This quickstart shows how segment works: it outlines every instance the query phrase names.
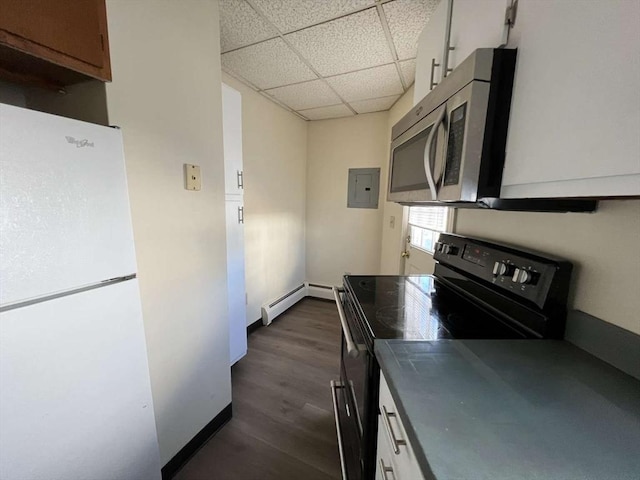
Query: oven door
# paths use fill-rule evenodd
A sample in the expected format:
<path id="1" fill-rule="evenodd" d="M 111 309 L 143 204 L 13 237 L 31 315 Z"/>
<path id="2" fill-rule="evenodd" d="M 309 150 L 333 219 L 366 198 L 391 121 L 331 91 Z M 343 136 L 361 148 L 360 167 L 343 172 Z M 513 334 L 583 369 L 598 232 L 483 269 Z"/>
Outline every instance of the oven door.
<path id="1" fill-rule="evenodd" d="M 343 475 L 343 479 L 354 480 L 359 480 L 363 478 L 366 443 L 364 439 L 368 437 L 366 415 L 369 381 L 369 375 L 371 355 L 365 344 L 363 335 L 355 316 L 355 310 L 347 294 L 341 295 L 338 288 L 334 287 L 334 292 L 342 326 L 342 335 L 340 381 L 332 383 L 338 437 Z"/>

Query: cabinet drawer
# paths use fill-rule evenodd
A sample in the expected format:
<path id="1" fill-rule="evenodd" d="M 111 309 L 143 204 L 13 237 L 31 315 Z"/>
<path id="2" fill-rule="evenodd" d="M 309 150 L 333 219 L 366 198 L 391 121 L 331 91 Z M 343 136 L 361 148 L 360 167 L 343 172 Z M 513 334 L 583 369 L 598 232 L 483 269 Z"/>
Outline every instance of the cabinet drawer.
<path id="1" fill-rule="evenodd" d="M 400 417 L 384 376 L 380 375 L 380 384 L 379 412 L 378 431 L 378 463 L 377 467 L 378 477 L 383 480 L 416 480 L 424 478 L 417 460 L 412 446 L 409 442 L 404 426 Z M 380 461 L 381 457 L 389 467 L 393 468 L 393 472 L 388 472 L 386 479 L 382 474 Z M 391 458 L 389 466 L 388 458 Z"/>

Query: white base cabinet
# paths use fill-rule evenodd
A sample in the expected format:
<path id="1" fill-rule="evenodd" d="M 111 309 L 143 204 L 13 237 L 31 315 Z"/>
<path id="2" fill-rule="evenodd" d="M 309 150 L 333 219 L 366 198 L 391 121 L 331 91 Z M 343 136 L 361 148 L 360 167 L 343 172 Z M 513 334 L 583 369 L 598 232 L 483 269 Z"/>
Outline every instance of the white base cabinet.
<path id="1" fill-rule="evenodd" d="M 405 429 L 399 416 L 397 408 L 383 374 L 381 372 L 380 379 L 379 412 L 378 428 L 376 480 L 420 480 L 424 479 L 412 446 L 409 441 Z"/>
<path id="2" fill-rule="evenodd" d="M 610 0 L 603 2 L 576 0 L 519 0 L 516 22 L 508 46 L 519 49 L 509 127 L 506 158 L 501 196 L 506 198 L 640 195 L 640 33 L 640 1 Z"/>

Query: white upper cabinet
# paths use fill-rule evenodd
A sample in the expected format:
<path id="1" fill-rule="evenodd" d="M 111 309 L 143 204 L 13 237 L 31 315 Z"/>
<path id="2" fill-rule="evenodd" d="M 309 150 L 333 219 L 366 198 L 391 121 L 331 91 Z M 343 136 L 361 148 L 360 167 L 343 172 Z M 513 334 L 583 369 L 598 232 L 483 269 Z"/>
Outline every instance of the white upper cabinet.
<path id="1" fill-rule="evenodd" d="M 414 95 L 413 103 L 416 104 L 426 96 L 431 90 L 434 83 L 438 83 L 442 77 L 442 60 L 444 49 L 447 20 L 447 9 L 449 0 L 442 0 L 433 14 L 419 37 L 416 64 L 416 69 Z"/>
<path id="2" fill-rule="evenodd" d="M 516 20 L 508 46 L 519 48 L 507 144 L 507 151 L 501 196 L 508 198 L 640 195 L 640 32 L 640 2 L 631 0 L 608 0 L 604 2 L 577 0 L 519 0 Z"/>
<path id="3" fill-rule="evenodd" d="M 225 84 L 222 84 L 223 132 L 224 161 L 225 181 L 225 191 L 226 195 L 243 195 L 243 168 L 242 145 L 242 106 L 241 93 Z"/>
<path id="4" fill-rule="evenodd" d="M 511 0 L 453 0 L 452 19 L 449 44 L 452 48 L 449 53 L 448 67 L 452 69 L 456 67 L 478 48 L 496 48 L 506 43 L 508 27 L 505 23 L 505 15 L 507 7 L 511 4 Z"/>
<path id="5" fill-rule="evenodd" d="M 445 67 L 444 60 L 449 7 L 451 6 L 451 24 L 450 33 L 448 66 L 450 70 L 456 67 L 477 48 L 496 48 L 505 43 L 506 39 L 505 12 L 511 0 L 442 0 L 419 37 L 414 95 L 414 105 L 424 98 L 443 77 Z"/>

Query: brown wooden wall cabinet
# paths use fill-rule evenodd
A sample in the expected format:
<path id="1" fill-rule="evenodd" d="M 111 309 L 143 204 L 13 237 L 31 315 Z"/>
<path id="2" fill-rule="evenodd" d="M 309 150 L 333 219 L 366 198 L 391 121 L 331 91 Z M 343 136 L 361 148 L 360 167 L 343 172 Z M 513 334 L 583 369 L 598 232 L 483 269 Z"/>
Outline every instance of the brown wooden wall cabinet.
<path id="1" fill-rule="evenodd" d="M 94 79 L 110 82 L 111 78 L 105 0 L 0 0 L 0 78 L 14 82 L 58 89 L 68 85 Z"/>

